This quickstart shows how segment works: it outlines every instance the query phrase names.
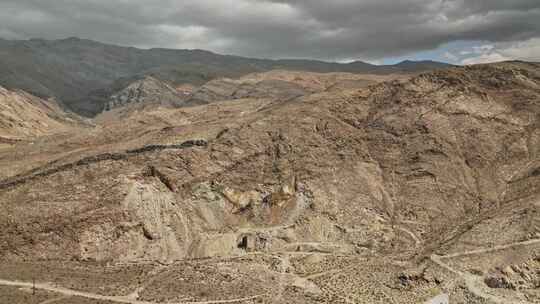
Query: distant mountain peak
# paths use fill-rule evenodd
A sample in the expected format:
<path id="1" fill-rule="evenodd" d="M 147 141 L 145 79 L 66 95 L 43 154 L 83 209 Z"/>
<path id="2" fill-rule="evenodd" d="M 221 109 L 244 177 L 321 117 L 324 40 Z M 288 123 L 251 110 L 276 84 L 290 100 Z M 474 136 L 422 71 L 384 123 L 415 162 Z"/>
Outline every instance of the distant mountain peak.
<path id="1" fill-rule="evenodd" d="M 453 65 L 447 63 L 435 61 L 433 60 L 413 60 L 407 59 L 393 65 L 396 66 L 403 66 L 422 65 L 429 65 L 444 66 L 448 67 Z"/>

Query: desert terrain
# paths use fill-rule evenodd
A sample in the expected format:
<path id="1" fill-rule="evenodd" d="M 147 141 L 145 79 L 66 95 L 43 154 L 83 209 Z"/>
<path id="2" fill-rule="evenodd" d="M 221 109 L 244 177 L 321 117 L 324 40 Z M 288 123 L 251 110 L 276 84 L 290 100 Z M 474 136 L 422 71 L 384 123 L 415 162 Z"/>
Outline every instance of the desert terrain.
<path id="1" fill-rule="evenodd" d="M 272 70 L 220 76 L 201 83 L 181 85 L 151 76 L 133 79 L 101 101 L 104 110 L 91 118 L 78 115 L 56 101 L 14 89 L 0 88 L 0 302 L 41 304 L 282 303 L 443 303 L 449 299 L 450 303 L 540 303 L 540 63 L 509 62 L 418 71 L 367 73 Z"/>

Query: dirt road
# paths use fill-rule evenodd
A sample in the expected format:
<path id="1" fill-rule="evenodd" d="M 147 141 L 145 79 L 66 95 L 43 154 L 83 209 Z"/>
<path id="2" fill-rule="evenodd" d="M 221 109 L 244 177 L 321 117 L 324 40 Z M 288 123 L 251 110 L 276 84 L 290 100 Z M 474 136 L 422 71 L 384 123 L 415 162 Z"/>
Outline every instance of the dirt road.
<path id="1" fill-rule="evenodd" d="M 0 280 L 0 285 L 17 287 L 34 288 L 56 293 L 66 296 L 75 296 L 98 300 L 115 302 L 117 303 L 140 304 L 162 304 L 158 302 L 141 301 L 121 296 L 107 296 L 86 292 L 69 289 L 66 288 L 53 286 L 45 283 L 35 283 L 35 285 L 31 282 L 27 282 L 4 280 Z M 170 304 L 209 304 L 232 303 L 237 303 L 252 300 L 264 296 L 264 294 L 241 298 L 223 300 L 201 301 L 189 302 L 167 303 Z"/>

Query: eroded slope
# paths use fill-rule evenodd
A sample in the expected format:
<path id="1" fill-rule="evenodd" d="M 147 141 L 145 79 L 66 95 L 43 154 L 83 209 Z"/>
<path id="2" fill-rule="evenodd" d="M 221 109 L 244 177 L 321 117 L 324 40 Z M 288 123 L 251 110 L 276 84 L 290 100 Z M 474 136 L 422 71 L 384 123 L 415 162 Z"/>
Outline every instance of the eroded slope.
<path id="1" fill-rule="evenodd" d="M 0 86 L 0 138 L 7 140 L 17 140 L 35 138 L 39 136 L 68 131 L 71 128 L 75 128 L 81 121 L 74 115 L 64 112 L 58 104 L 53 99 L 45 100 L 21 91 L 10 91 Z"/>

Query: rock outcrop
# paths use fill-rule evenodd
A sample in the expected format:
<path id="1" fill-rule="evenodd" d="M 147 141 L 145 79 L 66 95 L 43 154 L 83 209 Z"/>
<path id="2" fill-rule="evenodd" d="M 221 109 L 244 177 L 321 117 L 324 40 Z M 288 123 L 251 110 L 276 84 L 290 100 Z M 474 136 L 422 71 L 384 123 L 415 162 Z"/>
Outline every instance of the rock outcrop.
<path id="1" fill-rule="evenodd" d="M 170 85 L 153 77 L 147 76 L 142 79 L 135 81 L 120 91 L 112 95 L 105 106 L 105 111 L 110 111 L 110 110 L 131 104 L 140 104 L 144 106 L 154 106 L 175 107 L 182 106 L 185 95 L 178 91 Z"/>

